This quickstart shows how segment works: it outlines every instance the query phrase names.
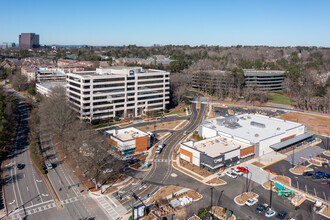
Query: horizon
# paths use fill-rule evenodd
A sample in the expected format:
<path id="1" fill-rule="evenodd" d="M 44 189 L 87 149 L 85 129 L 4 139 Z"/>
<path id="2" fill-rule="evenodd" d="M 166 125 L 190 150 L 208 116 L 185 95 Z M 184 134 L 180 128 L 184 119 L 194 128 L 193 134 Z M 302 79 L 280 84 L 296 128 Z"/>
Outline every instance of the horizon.
<path id="1" fill-rule="evenodd" d="M 5 10 L 0 14 L 0 18 L 5 21 L 2 25 L 4 32 L 0 37 L 0 42 L 13 42 L 18 43 L 18 36 L 22 33 L 35 33 L 40 35 L 40 45 L 77 45 L 100 46 L 116 46 L 133 45 L 147 47 L 155 45 L 180 45 L 199 46 L 203 45 L 227 47 L 240 45 L 245 46 L 294 47 L 300 46 L 309 47 L 330 47 L 330 32 L 329 25 L 330 15 L 327 10 L 330 6 L 330 2 L 325 0 L 314 3 L 306 0 L 302 1 L 296 0 L 288 2 L 283 0 L 272 2 L 258 0 L 251 2 L 240 0 L 234 2 L 218 1 L 212 0 L 207 2 L 191 1 L 184 0 L 179 2 L 172 0 L 165 2 L 151 2 L 144 0 L 137 2 L 130 0 L 120 2 L 100 0 L 93 4 L 88 1 L 69 1 L 59 0 L 54 4 L 40 0 L 33 0 L 28 4 L 22 4 L 17 0 L 2 3 L 3 8 L 14 8 L 15 10 Z"/>

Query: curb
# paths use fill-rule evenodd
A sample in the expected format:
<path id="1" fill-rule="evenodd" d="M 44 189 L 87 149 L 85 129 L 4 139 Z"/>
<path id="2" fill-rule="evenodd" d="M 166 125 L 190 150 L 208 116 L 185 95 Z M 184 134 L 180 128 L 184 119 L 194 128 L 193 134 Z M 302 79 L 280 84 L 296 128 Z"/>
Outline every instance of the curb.
<path id="1" fill-rule="evenodd" d="M 290 172 L 295 175 L 303 175 L 303 173 L 302 174 L 296 173 L 292 171 L 294 168 L 290 168 L 289 171 Z M 307 167 L 308 169 L 303 172 L 308 172 L 314 171 L 314 169 Z"/>
<path id="2" fill-rule="evenodd" d="M 8 216 L 8 211 L 6 202 L 5 195 L 4 185 L 2 184 L 1 183 L 2 191 L 2 197 L 4 198 L 2 198 L 4 206 L 4 210 L 6 215 L 2 217 Z M 3 171 L 4 162 L 3 160 L 1 163 L 1 179 L 3 179 L 2 176 L 3 174 L 2 169 Z"/>
<path id="3" fill-rule="evenodd" d="M 234 202 L 238 205 L 240 206 L 244 206 L 245 204 L 246 203 L 241 204 L 237 202 L 236 203 L 236 198 L 237 198 L 243 194 L 247 193 L 245 191 L 244 193 L 242 193 L 238 195 L 234 198 Z M 257 193 L 249 192 L 248 193 L 252 193 L 256 195 L 255 197 L 251 197 L 254 198 L 258 198 L 259 196 Z"/>

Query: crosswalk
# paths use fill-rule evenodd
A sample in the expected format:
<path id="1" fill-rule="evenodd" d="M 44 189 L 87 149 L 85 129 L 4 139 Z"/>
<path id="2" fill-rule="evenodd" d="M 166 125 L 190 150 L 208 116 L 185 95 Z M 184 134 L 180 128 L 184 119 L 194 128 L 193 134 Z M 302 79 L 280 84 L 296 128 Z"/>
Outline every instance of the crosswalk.
<path id="1" fill-rule="evenodd" d="M 115 220 L 121 217 L 125 214 L 127 210 L 113 197 L 111 195 L 108 195 L 104 196 L 94 197 L 94 198 L 106 212 L 109 216 L 111 219 Z"/>
<path id="2" fill-rule="evenodd" d="M 26 215 L 30 215 L 38 213 L 49 209 L 56 208 L 56 204 L 51 200 L 53 202 L 45 202 L 44 205 L 36 207 L 37 206 L 32 207 L 28 207 L 25 209 Z M 77 197 L 74 197 L 64 200 L 61 201 L 62 204 L 67 204 L 72 203 L 78 201 L 82 199 L 85 199 L 91 197 L 87 194 L 82 195 Z M 11 215 L 9 219 L 14 220 L 18 219 L 22 219 L 25 215 L 24 213 L 19 213 Z M 48 204 L 45 204 L 46 203 Z"/>
<path id="3" fill-rule="evenodd" d="M 171 160 L 169 159 L 155 159 L 152 161 L 157 162 L 171 162 Z"/>

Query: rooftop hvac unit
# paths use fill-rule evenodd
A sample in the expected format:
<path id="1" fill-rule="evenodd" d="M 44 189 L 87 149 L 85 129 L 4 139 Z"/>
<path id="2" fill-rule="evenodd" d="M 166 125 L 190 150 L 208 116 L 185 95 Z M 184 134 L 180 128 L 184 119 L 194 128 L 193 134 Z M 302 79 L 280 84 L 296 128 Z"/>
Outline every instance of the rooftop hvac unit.
<path id="1" fill-rule="evenodd" d="M 255 137 L 259 137 L 259 133 L 258 135 L 256 132 Z"/>
<path id="2" fill-rule="evenodd" d="M 277 127 L 277 130 L 280 130 L 280 127 Z"/>

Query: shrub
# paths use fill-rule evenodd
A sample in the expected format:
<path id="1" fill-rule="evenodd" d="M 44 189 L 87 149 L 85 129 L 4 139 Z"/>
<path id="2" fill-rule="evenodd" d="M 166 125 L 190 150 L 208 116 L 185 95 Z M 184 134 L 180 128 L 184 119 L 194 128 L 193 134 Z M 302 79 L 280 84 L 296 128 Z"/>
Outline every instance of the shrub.
<path id="1" fill-rule="evenodd" d="M 165 112 L 163 113 L 169 113 L 169 110 L 167 109 L 162 110 Z"/>
<path id="2" fill-rule="evenodd" d="M 121 119 L 117 116 L 115 116 L 114 119 L 114 121 L 119 121 Z"/>

